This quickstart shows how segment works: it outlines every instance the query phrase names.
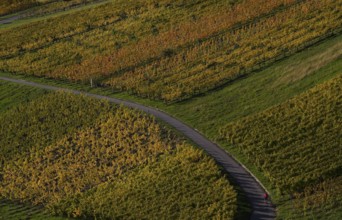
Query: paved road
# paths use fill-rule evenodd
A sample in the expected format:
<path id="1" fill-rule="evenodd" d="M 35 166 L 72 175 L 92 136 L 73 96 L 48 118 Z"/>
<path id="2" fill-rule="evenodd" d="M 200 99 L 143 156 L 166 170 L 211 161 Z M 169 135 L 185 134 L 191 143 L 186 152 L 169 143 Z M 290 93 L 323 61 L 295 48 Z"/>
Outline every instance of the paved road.
<path id="1" fill-rule="evenodd" d="M 265 205 L 263 199 L 264 190 L 255 178 L 242 166 L 223 150 L 198 132 L 180 121 L 161 111 L 153 108 L 148 107 L 132 102 L 108 97 L 94 94 L 81 92 L 76 90 L 72 90 L 51 86 L 41 84 L 32 82 L 4 77 L 0 77 L 0 80 L 3 80 L 49 90 L 61 90 L 70 92 L 76 94 L 82 94 L 99 99 L 104 99 L 117 104 L 122 104 L 128 107 L 141 110 L 149 114 L 151 114 L 169 124 L 175 128 L 202 148 L 218 162 L 230 175 L 246 194 L 247 197 L 252 206 L 253 210 L 251 217 L 252 220 L 261 219 L 275 219 L 275 210 L 272 205 Z"/>
<path id="2" fill-rule="evenodd" d="M 16 20 L 20 18 L 20 15 L 14 15 L 16 16 L 9 17 L 5 19 L 1 20 L 0 19 L 0 24 L 7 24 L 11 23 Z"/>

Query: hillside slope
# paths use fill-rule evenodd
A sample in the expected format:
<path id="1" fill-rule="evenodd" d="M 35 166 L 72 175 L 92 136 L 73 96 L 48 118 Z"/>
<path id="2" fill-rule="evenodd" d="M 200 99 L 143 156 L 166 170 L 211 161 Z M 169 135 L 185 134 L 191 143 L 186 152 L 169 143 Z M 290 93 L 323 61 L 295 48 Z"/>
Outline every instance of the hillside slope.
<path id="1" fill-rule="evenodd" d="M 164 1 L 157 3 L 146 1 L 127 2 L 116 1 L 93 8 L 1 31 L 0 44 L 0 70 L 20 74 L 32 75 L 87 83 L 92 79 L 97 84 L 110 87 L 116 91 L 125 91 L 143 97 L 171 102 L 181 101 L 219 87 L 295 53 L 326 38 L 341 33 L 341 5 L 339 1 L 331 0 L 318 1 L 314 0 L 303 1 L 287 0 L 278 1 L 272 0 L 248 0 L 234 4 L 226 1 L 210 1 L 198 0 L 189 2 L 177 1 Z M 82 15 L 87 11 L 87 19 Z"/>
<path id="2" fill-rule="evenodd" d="M 257 114 L 247 117 L 223 127 L 220 133 L 227 141 L 242 152 L 254 166 L 261 170 L 281 195 L 305 192 L 305 200 L 308 204 L 298 211 L 308 215 L 313 208 L 313 211 L 326 212 L 326 207 L 340 207 L 342 193 L 341 174 L 342 163 L 340 159 L 342 152 L 342 75 L 341 75 L 304 93 L 286 102 Z M 321 192 L 327 196 L 317 201 L 309 199 L 317 192 L 306 189 L 319 184 L 325 180 L 334 186 L 336 191 L 332 191 L 324 185 Z"/>
<path id="3" fill-rule="evenodd" d="M 24 78 L 63 87 L 74 88 L 138 102 L 159 108 L 184 121 L 216 142 L 243 163 L 266 187 L 276 204 L 278 219 L 341 219 L 341 165 L 338 159 L 341 154 L 340 102 L 342 66 L 341 1 L 331 0 L 285 0 L 207 1 L 203 0 L 189 1 L 130 1 L 119 0 L 86 9 L 59 14 L 53 17 L 0 30 L 0 74 L 17 78 Z M 120 212 L 133 204 L 123 203 L 120 209 L 99 213 L 97 203 L 107 210 L 111 208 L 99 200 L 111 200 L 103 194 L 119 193 L 110 187 L 123 187 L 123 192 L 134 191 L 139 201 L 144 200 L 134 189 L 151 190 L 149 184 L 158 184 L 152 173 L 166 170 L 167 166 L 162 163 L 125 175 L 128 181 L 137 177 L 145 186 L 141 189 L 136 182 L 105 183 L 87 194 L 68 198 L 65 204 L 49 202 L 54 200 L 37 189 L 38 199 L 45 199 L 54 212 L 90 216 L 92 211 L 97 210 L 96 216 L 126 215 Z M 12 149 L 3 144 L 2 150 L 8 159 L 32 154 L 29 161 L 38 163 L 39 159 L 50 157 L 42 149 L 57 150 L 57 143 L 65 144 L 62 139 L 68 137 L 75 143 L 75 129 L 81 129 L 80 135 L 93 135 L 94 139 L 100 137 L 87 129 L 93 126 L 102 127 L 99 121 L 88 121 L 85 127 L 76 124 L 66 133 L 44 129 L 48 134 L 41 145 L 38 136 L 42 134 L 35 126 L 25 128 L 17 136 L 10 131 L 2 133 L 9 138 L 3 140 L 16 147 Z M 8 110 L 13 105 L 5 100 L 0 100 L 5 116 L 14 120 L 7 124 L 16 131 L 15 124 L 25 127 L 20 121 L 35 115 L 39 109 L 27 108 L 32 113 L 19 116 Z M 33 117 L 29 121 L 32 125 L 45 118 L 50 112 L 40 118 Z M 30 129 L 37 131 L 33 141 L 27 140 Z M 182 155 L 168 160 L 170 164 L 178 163 Z M 177 177 L 169 176 L 159 181 L 166 183 Z M 6 96 L 13 86 L 7 86 L 1 98 Z M 157 195 L 152 207 L 157 207 L 160 199 Z M 151 177 L 152 182 L 146 181 L 140 173 Z M 8 173 L 18 171 L 18 168 L 8 167 Z M 35 184 L 26 179 L 23 185 L 30 186 Z M 24 169 L 24 162 L 19 161 L 20 169 Z M 90 79 L 97 88 L 90 88 Z M 41 163 L 49 169 L 55 166 Z M 236 209 L 233 213 L 223 212 L 228 215 L 236 215 Z M 20 147 L 28 141 L 27 149 Z M 14 180 L 9 177 L 8 182 L 14 185 Z M 13 149 L 25 151 L 21 155 Z M 27 172 L 32 172 L 32 167 L 25 168 Z M 41 93 L 33 91 L 32 97 Z M 35 198 L 26 197 L 30 203 Z M 18 100 L 26 100 L 18 94 Z M 5 162 L 7 158 L 3 156 L 0 161 Z M 30 142 L 39 142 L 36 147 Z M 21 111 L 26 107 L 15 107 Z M 69 123 L 74 124 L 75 116 Z M 12 189 L 7 189 L 7 197 Z M 234 211 L 234 201 L 230 207 Z M 173 203 L 173 209 L 179 207 Z"/>
<path id="4" fill-rule="evenodd" d="M 15 107 L 2 113 L 0 117 L 1 124 L 0 135 L 8 139 L 1 139 L 0 149 L 2 153 L 0 175 L 0 197 L 35 205 L 43 205 L 51 214 L 75 217 L 110 218 L 144 218 L 172 216 L 176 218 L 191 216 L 195 219 L 220 217 L 232 220 L 236 214 L 236 194 L 214 161 L 201 151 L 193 147 L 164 127 L 158 124 L 153 117 L 122 107 L 112 106 L 105 102 L 85 97 L 62 93 L 52 93 L 24 105 Z"/>

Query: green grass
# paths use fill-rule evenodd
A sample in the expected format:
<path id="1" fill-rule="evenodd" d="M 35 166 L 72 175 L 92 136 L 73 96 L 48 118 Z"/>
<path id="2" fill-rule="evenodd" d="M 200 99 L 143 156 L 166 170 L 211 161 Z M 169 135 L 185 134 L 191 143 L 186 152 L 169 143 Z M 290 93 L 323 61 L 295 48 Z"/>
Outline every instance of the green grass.
<path id="1" fill-rule="evenodd" d="M 20 85 L 13 83 L 2 81 L 0 81 L 0 113 L 12 107 L 21 103 L 26 102 L 34 98 L 38 97 L 47 93 L 48 91 L 41 89 L 28 86 Z"/>
<path id="2" fill-rule="evenodd" d="M 335 76 L 342 67 L 341 59 L 335 59 L 322 67 L 318 70 L 303 78 L 294 82 L 287 82 L 282 79 L 286 76 L 295 73 L 297 69 L 291 70 L 295 64 L 299 64 L 303 67 L 305 63 L 312 65 L 314 64 L 310 58 L 323 53 L 331 47 L 335 46 L 342 40 L 342 36 L 338 36 L 314 47 L 308 49 L 291 57 L 277 63 L 271 67 L 255 73 L 246 78 L 238 80 L 224 87 L 198 97 L 182 102 L 169 105 L 156 101 L 136 97 L 124 92 L 120 93 L 114 93 L 111 89 L 98 87 L 93 89 L 87 84 L 78 84 L 60 80 L 56 80 L 19 75 L 14 75 L 7 73 L 0 73 L 0 76 L 6 76 L 19 79 L 26 79 L 35 82 L 88 92 L 100 94 L 133 101 L 149 106 L 161 109 L 186 122 L 201 130 L 205 135 L 217 138 L 217 128 L 229 121 L 233 121 L 280 103 L 310 88 Z"/>
<path id="3" fill-rule="evenodd" d="M 270 184 L 256 168 L 247 162 L 245 157 L 232 147 L 218 140 L 218 130 L 222 125 L 239 119 L 257 112 L 261 111 L 285 101 L 337 75 L 342 68 L 341 55 L 316 69 L 314 68 L 317 62 L 313 62 L 312 57 L 322 54 L 338 44 L 342 40 L 342 36 L 339 36 L 328 40 L 317 46 L 313 47 L 275 64 L 271 67 L 253 74 L 247 78 L 238 80 L 222 89 L 208 93 L 204 96 L 197 97 L 187 101 L 170 105 L 166 105 L 163 103 L 134 97 L 126 93 L 119 93 L 113 94 L 110 89 L 96 88 L 91 88 L 87 85 L 75 84 L 71 83 L 40 78 L 18 76 L 2 73 L 0 75 L 26 79 L 47 84 L 86 91 L 134 101 L 161 109 L 182 120 L 200 131 L 212 140 L 217 142 L 247 167 L 266 187 L 271 193 L 271 195 L 276 195 Z M 291 75 L 297 71 L 302 70 L 304 66 L 313 66 L 314 71 L 307 75 L 294 81 L 286 78 Z M 277 203 L 281 203 L 284 198 L 278 197 L 273 197 Z"/>
<path id="4" fill-rule="evenodd" d="M 88 92 L 105 95 L 117 98 L 134 101 L 145 105 L 154 107 L 163 110 L 195 127 L 211 138 L 216 139 L 218 128 L 227 123 L 263 110 L 269 107 L 280 103 L 310 88 L 335 76 L 342 67 L 342 63 L 341 59 L 336 59 L 323 66 L 318 70 L 303 78 L 294 82 L 281 81 L 285 76 L 295 73 L 297 69 L 290 70 L 298 63 L 302 66 L 306 63 L 310 65 L 314 65 L 310 57 L 324 53 L 331 47 L 335 46 L 342 40 L 342 36 L 338 36 L 314 47 L 308 49 L 291 57 L 277 63 L 271 67 L 253 74 L 246 78 L 238 80 L 224 87 L 198 97 L 182 102 L 169 105 L 156 101 L 136 97 L 124 92 L 120 93 L 114 93 L 110 88 L 90 88 L 90 85 L 73 83 L 66 81 L 10 74 L 1 72 L 0 76 L 6 76 L 19 79 L 25 79 L 40 83 Z"/>
<path id="5" fill-rule="evenodd" d="M 180 118 L 202 131 L 206 135 L 212 138 L 217 138 L 217 129 L 228 122 L 233 121 L 251 114 L 255 113 L 282 102 L 322 82 L 335 76 L 342 67 L 342 60 L 337 58 L 304 78 L 294 82 L 281 81 L 285 76 L 295 73 L 299 69 L 290 69 L 298 64 L 303 65 L 315 65 L 315 63 L 311 63 L 311 57 L 315 55 L 323 53 L 331 47 L 337 44 L 342 40 L 342 35 L 316 47 L 307 50 L 260 72 L 255 73 L 249 77 L 235 82 L 220 90 L 210 93 L 187 102 L 172 105 L 166 107 L 167 111 L 178 118 Z M 342 46 L 340 43 L 339 50 L 342 51 Z"/>
<path id="6" fill-rule="evenodd" d="M 334 178 L 340 174 L 339 170 L 342 166 L 338 153 L 340 149 L 340 132 L 342 128 L 338 117 L 342 114 L 341 107 L 341 92 L 342 74 L 330 80 L 317 86 L 312 89 L 276 106 L 228 124 L 220 129 L 220 134 L 225 140 L 239 149 L 248 159 L 252 163 L 267 176 L 269 180 L 278 191 L 280 195 L 297 194 L 304 191 L 306 200 L 308 200 L 312 191 L 314 192 L 321 191 L 320 196 L 316 195 L 311 197 L 310 201 L 302 208 L 297 208 L 297 210 L 305 210 L 307 212 L 316 206 L 323 210 L 331 204 L 336 204 L 339 199 L 337 192 L 342 192 L 341 183 L 333 182 L 330 184 L 337 187 L 335 190 L 330 191 L 331 187 L 326 187 L 326 184 L 321 186 L 319 190 L 315 188 L 309 188 L 321 183 L 324 180 Z M 329 202 L 318 202 L 322 199 L 333 193 L 336 200 Z M 312 208 L 308 208 L 311 203 Z"/>
<path id="7" fill-rule="evenodd" d="M 41 89 L 28 86 L 19 85 L 15 83 L 0 81 L 0 114 L 11 108 L 21 104 L 25 103 L 38 97 L 46 94 L 50 91 L 48 91 Z M 51 217 L 44 213 L 43 209 L 39 207 L 35 207 L 18 204 L 4 200 L 0 200 L 0 220 L 20 220 L 29 218 L 39 220 L 59 220 L 67 218 L 55 217 Z"/>
<path id="8" fill-rule="evenodd" d="M 212 158 L 188 144 L 181 138 L 157 124 L 153 117 L 140 112 L 122 107 L 112 106 L 107 103 L 87 97 L 62 93 L 51 93 L 26 104 L 9 110 L 0 115 L 0 126 L 0 136 L 5 138 L 0 146 L 3 167 L 0 167 L 0 195 L 6 198 L 16 199 L 24 203 L 41 204 L 53 214 L 70 216 L 108 219 L 122 216 L 129 219 L 162 218 L 183 218 L 191 215 L 196 219 L 202 218 L 206 219 L 221 215 L 226 219 L 232 219 L 236 212 L 236 193 Z M 2 212 L 13 218 L 23 210 L 32 210 L 29 206 L 18 205 L 13 208 L 5 202 Z M 71 127 L 77 127 L 77 131 Z"/>
<path id="9" fill-rule="evenodd" d="M 327 18 L 314 9 L 309 15 L 316 18 L 308 21 L 296 16 L 299 21 L 306 21 L 300 25 L 290 19 L 280 23 L 281 27 L 275 24 L 268 32 L 258 31 L 259 40 L 245 36 L 243 29 L 249 29 L 248 33 L 253 36 L 256 31 L 274 18 L 287 17 L 289 8 L 296 7 L 296 15 L 302 15 L 300 8 L 304 6 L 277 7 L 270 11 L 266 10 L 274 7 L 265 7 L 264 13 L 249 15 L 256 19 L 251 20 L 258 23 L 258 27 L 250 28 L 250 18 L 237 19 L 233 22 L 219 25 L 213 29 L 200 28 L 216 21 L 225 21 L 224 17 L 210 18 L 213 11 L 217 12 L 218 5 L 227 6 L 226 1 L 216 1 L 209 4 L 202 0 L 195 0 L 187 2 L 164 0 L 169 3 L 156 7 L 149 1 L 142 1 L 132 4 L 119 0 L 111 4 L 102 5 L 94 10 L 88 10 L 86 19 L 83 11 L 54 19 L 49 19 L 44 22 L 36 22 L 16 28 L 3 31 L 2 40 L 4 49 L 1 54 L 1 70 L 6 71 L 32 75 L 88 81 L 92 78 L 95 82 L 111 85 L 118 90 L 124 89 L 138 93 L 144 97 L 162 98 L 166 101 L 175 101 L 195 95 L 212 89 L 222 83 L 246 74 L 266 60 L 275 60 L 284 55 L 287 49 L 288 55 L 323 37 L 331 36 L 332 32 L 325 34 L 327 29 L 335 29 L 335 25 L 327 27 L 321 22 L 316 22 L 320 15 Z M 273 33 L 277 33 L 278 44 L 269 49 L 265 49 L 264 44 L 271 45 L 271 43 L 260 40 Z M 334 8 L 332 2 L 318 8 L 328 9 L 324 12 L 331 16 L 331 21 L 336 20 L 338 16 L 338 9 L 330 13 L 330 8 Z M 236 48 L 233 42 L 223 40 L 224 48 L 219 46 L 221 39 L 238 38 L 241 33 L 244 40 L 238 41 L 242 48 Z M 160 68 L 156 66 L 157 77 L 152 76 L 149 68 L 155 69 L 154 60 L 163 63 L 172 63 L 171 67 L 160 63 Z M 292 37 L 288 39 L 288 31 L 294 29 L 297 25 L 310 28 L 294 33 Z M 127 76 L 133 75 L 133 79 L 139 79 L 137 84 L 123 78 Z M 278 50 L 284 40 L 288 41 L 288 47 Z M 178 42 L 178 33 L 191 33 L 184 36 Z M 231 16 L 229 7 L 220 7 L 227 12 L 227 16 Z M 236 15 L 245 15 L 238 10 L 232 9 Z M 236 8 L 243 8 L 253 4 L 252 4 L 236 6 Z M 138 70 L 130 75 L 130 68 Z M 325 20 L 328 24 L 338 24 L 338 22 L 329 22 Z M 209 78 L 207 86 L 204 78 Z M 196 80 L 204 82 L 196 85 Z M 126 81 L 134 87 L 126 86 Z M 310 32 L 311 29 L 315 29 L 314 34 Z M 254 3 L 256 7 L 263 5 Z M 227 54 L 231 49 L 235 52 Z M 235 56 L 239 64 L 235 64 Z M 240 22 L 244 24 L 241 30 Z M 286 27 L 293 27 L 287 31 Z M 240 65 L 240 61 L 247 64 Z M 191 52 L 194 55 L 185 55 Z M 240 29 L 237 33 L 235 28 Z M 221 31 L 225 33 L 218 35 Z M 324 32 L 319 31 L 324 28 Z"/>
<path id="10" fill-rule="evenodd" d="M 284 76 L 294 73 L 297 69 L 287 72 L 297 64 L 306 65 L 313 65 L 316 63 L 311 63 L 311 58 L 316 55 L 321 54 L 328 50 L 335 45 L 341 42 L 342 36 L 339 36 L 322 44 L 295 55 L 247 78 L 235 82 L 222 89 L 191 100 L 186 102 L 164 107 L 167 112 L 196 128 L 210 139 L 216 142 L 225 149 L 249 169 L 262 183 L 270 192 L 277 204 L 282 203 L 286 198 L 276 196 L 276 192 L 266 178 L 256 169 L 254 165 L 248 162 L 246 157 L 237 150 L 226 143 L 219 140 L 218 135 L 218 130 L 222 125 L 261 111 L 285 101 L 341 73 L 342 63 L 342 59 L 336 59 L 323 66 L 305 77 L 294 82 L 287 82 L 283 80 Z M 286 213 L 281 212 L 278 214 L 285 215 Z"/>
<path id="11" fill-rule="evenodd" d="M 17 204 L 4 200 L 0 200 L 0 220 L 21 220 L 25 219 L 44 220 L 65 220 L 69 218 L 57 217 L 52 217 L 47 214 L 39 207 L 35 207 L 27 205 Z"/>

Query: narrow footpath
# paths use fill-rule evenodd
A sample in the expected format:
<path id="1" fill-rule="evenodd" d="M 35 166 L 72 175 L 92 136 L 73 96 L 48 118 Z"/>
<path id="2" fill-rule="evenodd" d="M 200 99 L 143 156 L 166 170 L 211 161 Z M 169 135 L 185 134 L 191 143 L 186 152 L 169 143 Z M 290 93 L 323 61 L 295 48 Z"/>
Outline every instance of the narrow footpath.
<path id="1" fill-rule="evenodd" d="M 20 15 L 17 15 L 13 16 L 6 18 L 2 20 L 0 20 L 0 25 L 3 24 L 7 24 L 11 23 L 16 20 L 20 19 Z"/>
<path id="2" fill-rule="evenodd" d="M 218 146 L 206 138 L 194 129 L 188 126 L 182 122 L 159 110 L 132 102 L 95 94 L 51 86 L 28 81 L 4 77 L 0 77 L 0 80 L 2 80 L 49 90 L 60 90 L 70 92 L 74 94 L 81 94 L 98 99 L 103 99 L 116 104 L 121 104 L 128 107 L 140 110 L 149 114 L 151 114 L 172 126 L 203 149 L 216 160 L 216 162 L 224 168 L 245 193 L 253 209 L 252 214 L 250 219 L 254 220 L 265 219 L 275 219 L 276 213 L 274 206 L 271 204 L 265 204 L 263 197 L 265 191 L 255 178 L 240 164 Z"/>

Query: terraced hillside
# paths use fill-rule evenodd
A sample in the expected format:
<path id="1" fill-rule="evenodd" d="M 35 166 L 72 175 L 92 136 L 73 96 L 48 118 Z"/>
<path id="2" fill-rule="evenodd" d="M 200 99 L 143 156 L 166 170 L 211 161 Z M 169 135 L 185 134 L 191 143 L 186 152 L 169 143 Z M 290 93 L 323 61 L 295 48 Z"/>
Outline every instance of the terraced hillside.
<path id="1" fill-rule="evenodd" d="M 41 205 L 52 215 L 61 215 L 75 217 L 112 218 L 147 218 L 152 216 L 181 218 L 185 216 L 196 218 L 208 218 L 221 217 L 231 220 L 236 214 L 236 194 L 225 177 L 212 159 L 177 136 L 166 128 L 158 124 L 153 117 L 122 107 L 110 105 L 106 102 L 98 101 L 89 98 L 62 93 L 52 93 L 22 105 L 16 106 L 0 114 L 0 136 L 5 138 L 0 141 L 1 165 L 0 197 L 34 205 Z"/>
<path id="2" fill-rule="evenodd" d="M 133 3 L 125 1 L 116 1 L 88 10 L 86 19 L 83 11 L 7 30 L 1 30 L 1 70 L 19 74 L 24 74 L 87 82 L 91 79 L 104 86 L 108 86 L 117 91 L 126 91 L 144 97 L 172 102 L 186 99 L 223 85 L 303 49 L 325 38 L 340 32 L 341 26 L 341 2 L 334 0 L 315 0 L 299 1 L 289 0 L 277 1 L 273 0 L 261 1 L 249 0 L 232 5 L 226 1 L 212 2 L 201 0 L 184 2 L 166 1 L 155 3 L 148 1 L 137 1 Z"/>

